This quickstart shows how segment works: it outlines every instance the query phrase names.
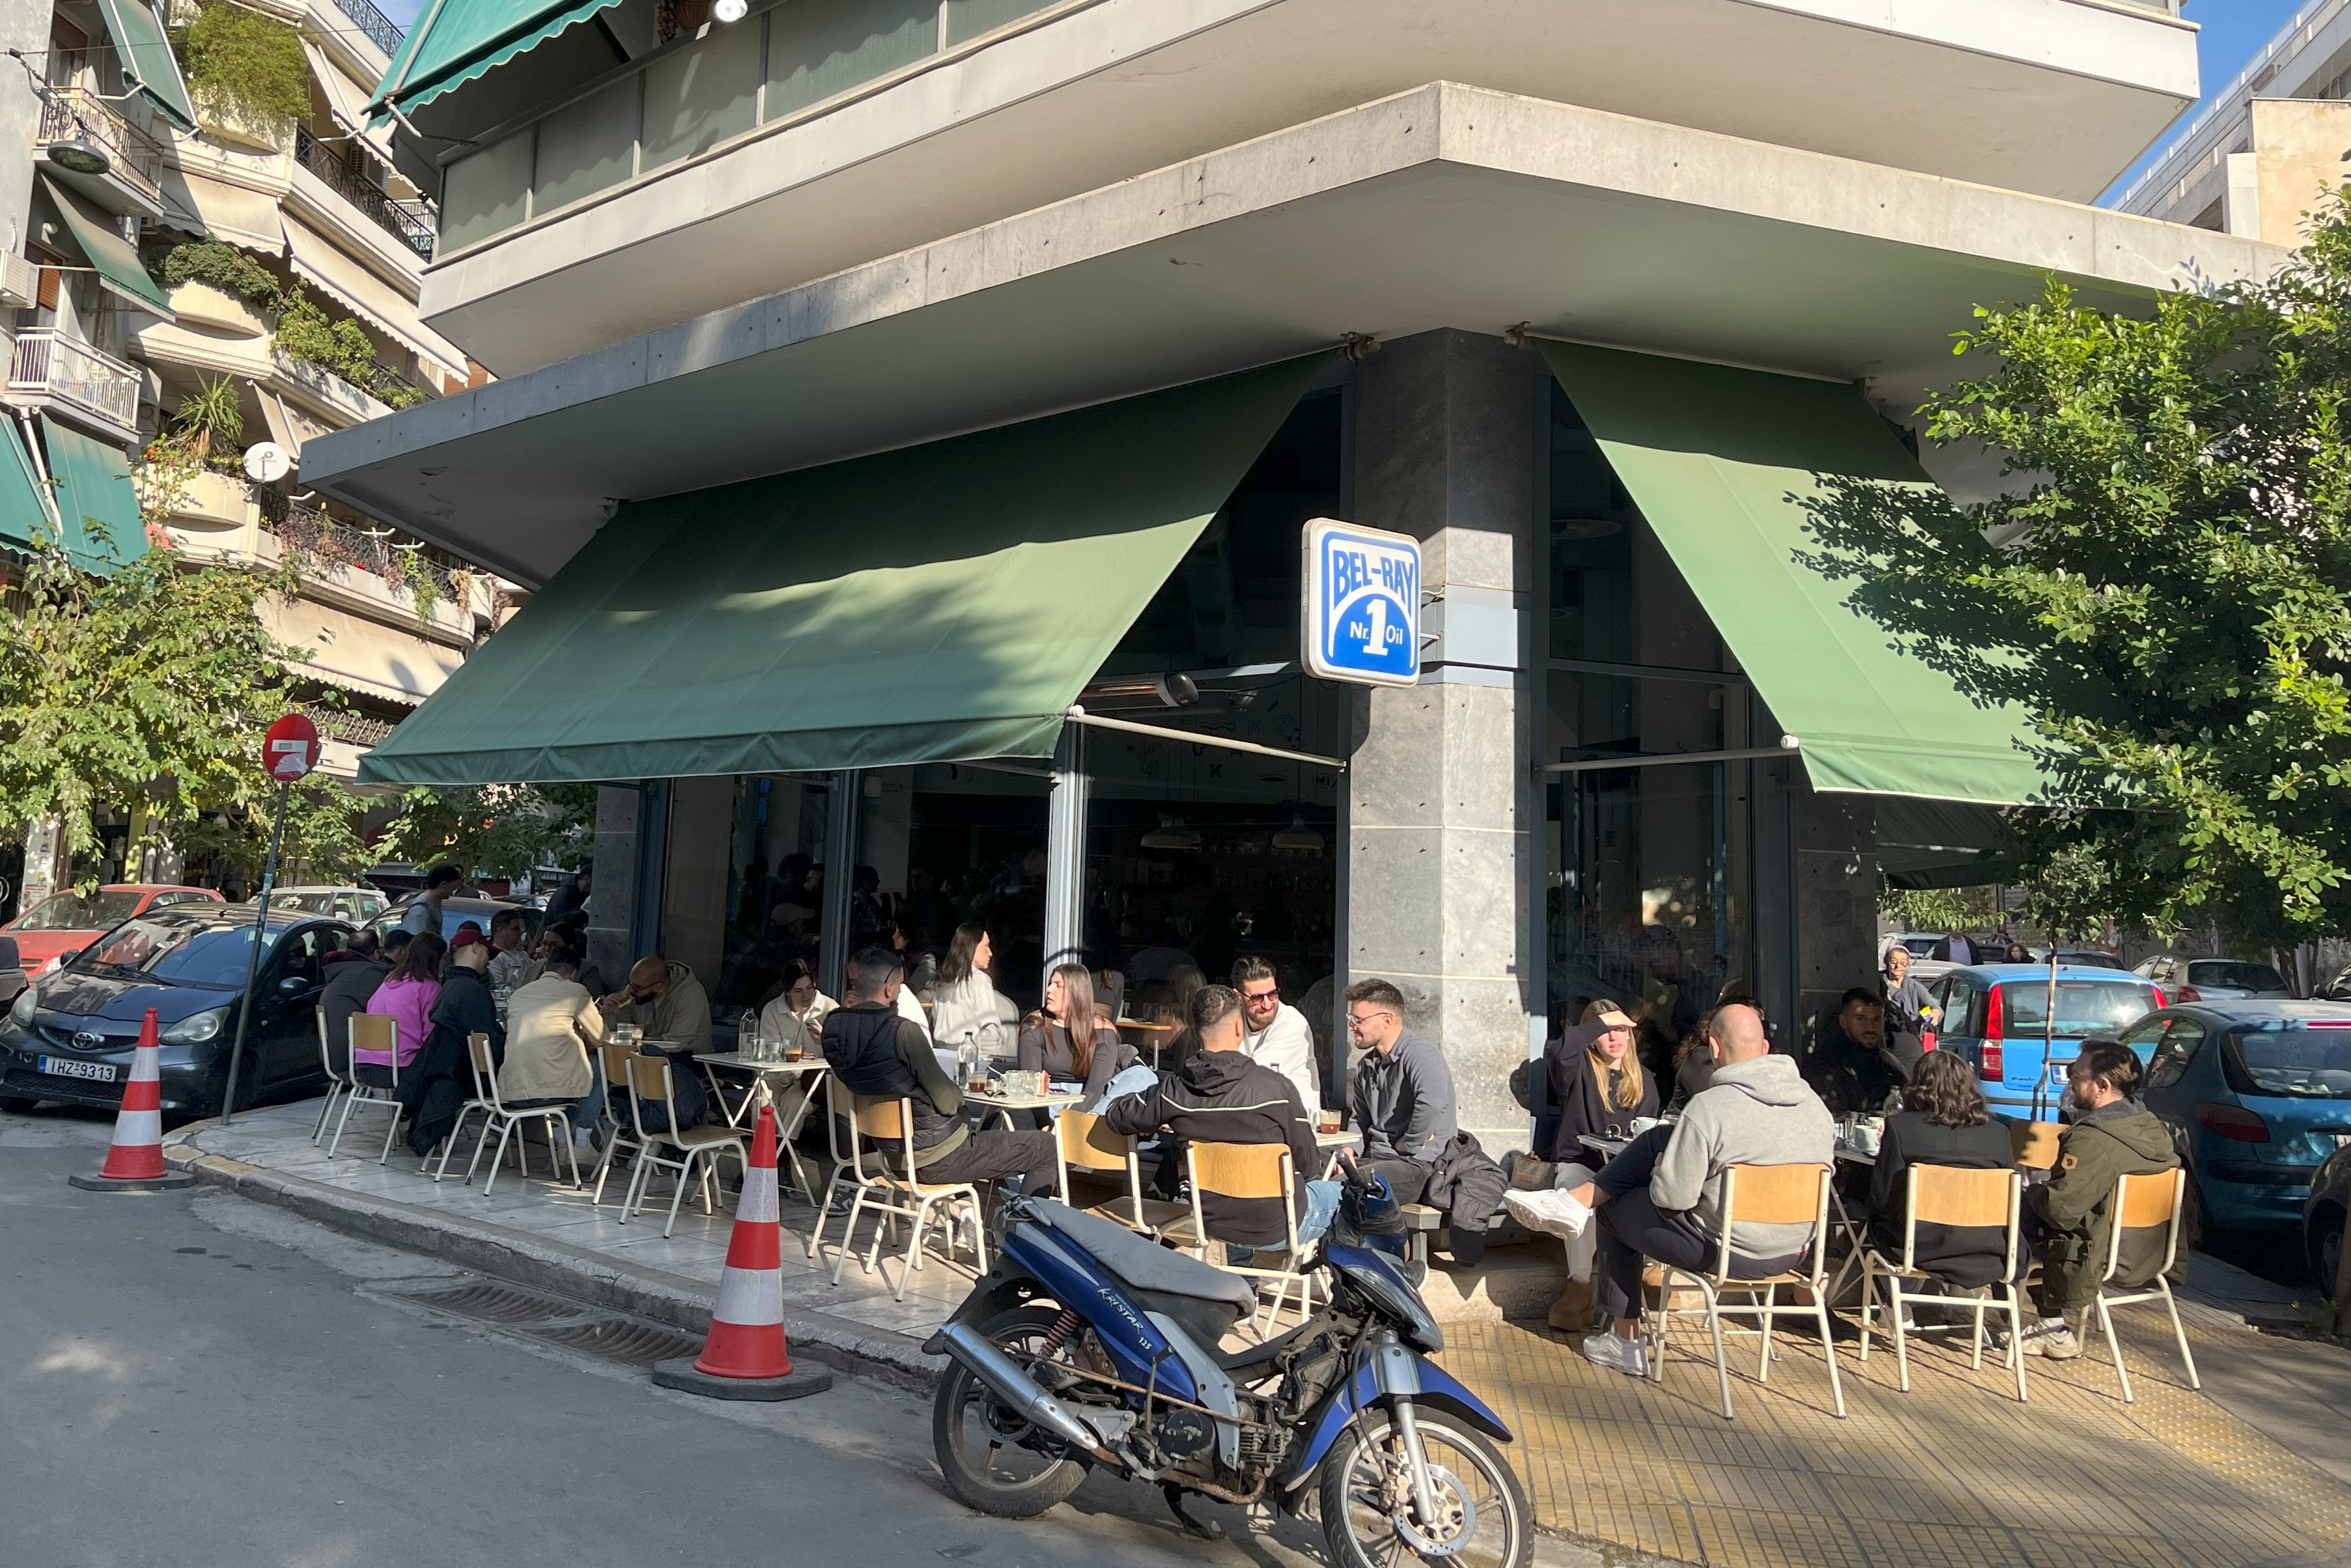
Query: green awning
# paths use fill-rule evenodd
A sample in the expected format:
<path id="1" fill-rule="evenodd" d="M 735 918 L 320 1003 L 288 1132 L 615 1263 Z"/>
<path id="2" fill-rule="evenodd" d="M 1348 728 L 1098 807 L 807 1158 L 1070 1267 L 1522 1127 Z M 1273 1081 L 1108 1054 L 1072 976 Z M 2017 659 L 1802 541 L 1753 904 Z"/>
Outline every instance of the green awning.
<path id="1" fill-rule="evenodd" d="M 156 110 L 183 131 L 194 133 L 199 128 L 178 62 L 154 11 L 142 0 L 96 0 L 118 51 L 117 58 L 125 84 L 145 97 Z"/>
<path id="2" fill-rule="evenodd" d="M 0 454 L 0 542 L 32 548 L 38 537 L 54 537 L 57 528 L 43 502 L 40 480 L 15 421 L 0 417 L 0 430 L 5 433 L 6 452 Z"/>
<path id="3" fill-rule="evenodd" d="M 590 19 L 620 0 L 561 0 L 558 3 L 517 4 L 513 0 L 433 0 L 417 24 L 411 28 L 368 106 L 380 120 L 394 104 L 405 113 L 538 46 L 572 26 Z"/>
<path id="4" fill-rule="evenodd" d="M 97 271 L 101 286 L 140 309 L 157 313 L 168 320 L 175 319 L 166 294 L 141 264 L 135 247 L 108 216 L 78 193 L 43 176 L 42 183 L 89 266 Z"/>
<path id="5" fill-rule="evenodd" d="M 2016 880 L 2021 862 L 1999 809 L 1985 805 L 1886 795 L 1876 801 L 1874 836 L 1879 870 L 1890 886 L 1905 889 L 1968 886 Z"/>
<path id="6" fill-rule="evenodd" d="M 45 449 L 54 479 L 64 548 L 76 564 L 99 577 L 144 555 L 149 546 L 125 453 L 45 416 L 42 421 Z"/>
<path id="7" fill-rule="evenodd" d="M 1894 652 L 1888 632 L 1845 604 L 1847 589 L 1801 567 L 1793 557 L 1813 547 L 1798 498 L 1814 494 L 1823 476 L 1838 475 L 1919 485 L 1933 483 L 1885 423 L 1850 386 L 1632 352 L 1543 340 L 1538 346 L 1619 476 L 1784 730 L 1799 738 L 1804 765 L 1814 789 L 2000 804 L 2037 799 L 2043 780 L 2032 759 L 2015 744 L 2028 728 L 2020 710 L 1980 707 L 1928 665 Z"/>
<path id="8" fill-rule="evenodd" d="M 1066 710 L 1232 491 L 1328 358 L 1320 356 L 929 444 L 625 506 L 527 605 L 360 764 L 361 781 L 406 784 L 570 781 L 858 768 L 1050 754 Z"/>

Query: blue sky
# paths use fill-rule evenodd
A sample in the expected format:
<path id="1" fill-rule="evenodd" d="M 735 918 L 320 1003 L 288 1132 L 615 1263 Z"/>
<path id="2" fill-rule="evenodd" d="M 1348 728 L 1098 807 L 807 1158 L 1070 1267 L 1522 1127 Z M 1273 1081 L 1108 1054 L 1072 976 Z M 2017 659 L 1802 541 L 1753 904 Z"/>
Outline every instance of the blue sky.
<path id="1" fill-rule="evenodd" d="M 2199 25 L 2199 51 L 2200 83 L 2209 96 L 2232 81 L 2241 68 L 2275 35 L 2308 0 L 2186 0 L 2181 15 Z M 2170 140 L 2174 131 L 2192 119 L 2203 106 L 2194 106 L 2111 186 L 2101 202 L 2114 200 Z"/>

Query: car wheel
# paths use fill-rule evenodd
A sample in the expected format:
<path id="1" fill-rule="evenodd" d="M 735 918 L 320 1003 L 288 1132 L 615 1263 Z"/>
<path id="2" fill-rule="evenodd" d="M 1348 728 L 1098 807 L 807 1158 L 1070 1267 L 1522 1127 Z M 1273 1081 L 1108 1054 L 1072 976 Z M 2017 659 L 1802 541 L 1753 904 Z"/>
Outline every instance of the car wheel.
<path id="1" fill-rule="evenodd" d="M 2342 1207 L 2323 1206 L 2313 1210 L 2305 1223 L 2306 1251 L 2317 1287 L 2322 1293 L 2332 1293 L 2339 1273 L 2344 1236 L 2345 1216 Z"/>
<path id="2" fill-rule="evenodd" d="M 2203 1249 L 2206 1235 L 2206 1209 L 2199 1185 L 2191 1172 L 2186 1186 L 2181 1207 L 2179 1260 L 2183 1269 L 2188 1255 Z"/>

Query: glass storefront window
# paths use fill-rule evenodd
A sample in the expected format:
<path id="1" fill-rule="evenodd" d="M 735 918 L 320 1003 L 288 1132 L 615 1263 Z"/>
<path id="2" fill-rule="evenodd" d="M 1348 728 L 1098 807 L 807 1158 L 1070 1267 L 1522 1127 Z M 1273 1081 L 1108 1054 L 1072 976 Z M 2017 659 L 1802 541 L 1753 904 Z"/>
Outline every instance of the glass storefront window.
<path id="1" fill-rule="evenodd" d="M 822 776 L 746 775 L 724 782 L 731 784 L 723 961 L 713 1003 L 725 1007 L 758 1007 L 778 988 L 787 964 L 795 959 L 816 966 L 825 918 L 825 832 L 831 792 L 830 779 Z"/>

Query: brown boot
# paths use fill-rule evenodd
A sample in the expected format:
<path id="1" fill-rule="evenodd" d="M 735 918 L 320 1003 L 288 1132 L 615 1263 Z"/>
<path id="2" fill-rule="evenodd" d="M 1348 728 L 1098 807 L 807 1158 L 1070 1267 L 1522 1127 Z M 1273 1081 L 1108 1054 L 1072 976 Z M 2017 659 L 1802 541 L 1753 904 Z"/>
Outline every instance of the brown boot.
<path id="1" fill-rule="evenodd" d="M 1549 1311 L 1548 1322 L 1550 1328 L 1570 1333 L 1580 1333 L 1592 1327 L 1596 1291 L 1592 1281 L 1571 1280 Z"/>

